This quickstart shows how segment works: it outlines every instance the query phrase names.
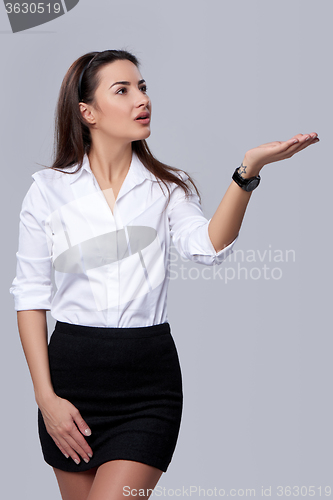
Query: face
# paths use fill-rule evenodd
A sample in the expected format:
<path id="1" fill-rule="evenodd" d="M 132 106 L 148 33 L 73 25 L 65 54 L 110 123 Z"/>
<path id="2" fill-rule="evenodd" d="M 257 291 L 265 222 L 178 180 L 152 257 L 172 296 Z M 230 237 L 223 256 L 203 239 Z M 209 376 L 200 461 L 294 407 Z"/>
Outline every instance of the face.
<path id="1" fill-rule="evenodd" d="M 123 142 L 130 142 L 138 140 L 146 139 L 150 134 L 151 102 L 147 94 L 147 87 L 137 67 L 131 62 L 127 60 L 117 60 L 101 68 L 99 72 L 100 82 L 95 93 L 95 105 L 80 103 L 80 108 L 82 115 L 90 126 L 92 135 L 96 133 L 100 133 L 108 139 L 114 139 Z M 149 113 L 149 120 L 137 119 L 138 115 L 143 113 Z"/>

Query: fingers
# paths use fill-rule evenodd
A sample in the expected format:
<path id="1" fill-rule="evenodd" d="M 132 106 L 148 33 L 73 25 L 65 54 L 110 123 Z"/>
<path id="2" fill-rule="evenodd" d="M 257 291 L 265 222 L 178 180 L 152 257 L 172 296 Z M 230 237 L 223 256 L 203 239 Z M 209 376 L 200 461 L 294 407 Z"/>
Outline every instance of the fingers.
<path id="1" fill-rule="evenodd" d="M 297 139 L 297 141 L 296 145 L 302 144 L 306 144 L 310 141 L 317 138 L 318 133 L 312 132 L 314 133 L 306 134 L 298 134 L 288 141 L 285 142 L 292 146 Z"/>
<path id="2" fill-rule="evenodd" d="M 79 429 L 84 435 L 89 436 L 91 435 L 91 431 L 89 427 L 84 420 L 81 415 L 79 411 L 76 409 L 74 412 L 73 416 L 74 420 L 77 425 Z"/>
<path id="3" fill-rule="evenodd" d="M 295 147 L 295 152 L 298 152 L 304 149 L 309 146 L 309 145 L 319 141 L 319 140 L 316 133 L 312 133 L 310 134 L 306 134 L 301 137 L 298 143 L 295 144 L 296 148 Z"/>
<path id="4" fill-rule="evenodd" d="M 297 152 L 298 152 L 312 144 L 320 141 L 315 132 L 310 134 L 298 134 L 291 139 L 287 141 L 284 143 L 286 147 L 282 149 L 287 150 L 289 151 L 287 152 L 291 153 L 291 156 Z"/>
<path id="5" fill-rule="evenodd" d="M 75 462 L 75 463 L 79 464 L 81 460 L 80 455 L 86 463 L 88 463 L 93 453 L 91 448 L 88 444 L 85 439 L 77 428 L 73 421 L 70 425 L 67 424 L 63 425 L 62 429 L 59 428 L 56 437 L 54 433 L 52 433 L 51 436 L 60 450 L 67 458 L 71 457 Z"/>
<path id="6" fill-rule="evenodd" d="M 92 450 L 74 424 L 72 431 L 64 435 L 60 441 L 60 444 L 68 456 L 69 455 L 78 465 L 81 461 L 81 457 L 87 464 L 92 456 Z"/>
<path id="7" fill-rule="evenodd" d="M 82 417 L 78 409 L 69 401 L 58 396 L 57 399 L 53 400 L 43 407 L 42 412 L 43 417 L 47 431 L 50 435 L 60 450 L 67 458 L 71 457 L 78 465 L 81 460 L 78 454 L 88 463 L 93 454 L 92 450 L 81 432 L 77 426 L 76 421 L 82 431 L 90 431 L 89 427 Z"/>

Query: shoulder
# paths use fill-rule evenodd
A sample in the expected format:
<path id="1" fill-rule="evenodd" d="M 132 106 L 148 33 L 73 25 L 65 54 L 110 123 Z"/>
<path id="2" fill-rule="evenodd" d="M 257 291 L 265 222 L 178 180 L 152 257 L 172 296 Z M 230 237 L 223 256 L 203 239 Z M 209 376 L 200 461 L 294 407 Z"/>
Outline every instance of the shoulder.
<path id="1" fill-rule="evenodd" d="M 49 205 L 46 197 L 43 191 L 40 187 L 38 183 L 34 180 L 29 187 L 25 194 L 21 203 L 20 214 L 20 218 L 25 221 L 26 224 L 31 223 L 31 217 L 37 220 L 44 219 L 48 216 L 49 212 Z"/>
<path id="2" fill-rule="evenodd" d="M 189 178 L 189 175 L 184 171 L 180 169 L 177 169 L 177 170 L 173 172 L 176 176 L 177 176 L 182 180 L 186 182 Z"/>
<path id="3" fill-rule="evenodd" d="M 48 184 L 61 180 L 65 177 L 69 175 L 63 172 L 50 168 L 45 168 L 39 170 L 32 174 L 32 177 L 40 187 L 44 184 Z M 66 169 L 69 171 L 72 169 Z"/>
<path id="4" fill-rule="evenodd" d="M 42 206 L 49 207 L 50 205 L 50 201 L 53 197 L 54 193 L 62 193 L 66 191 L 65 185 L 68 183 L 69 174 L 49 168 L 43 168 L 31 174 L 33 181 L 25 195 L 23 202 L 23 206 L 32 210 L 38 208 L 39 210 Z"/>
<path id="5" fill-rule="evenodd" d="M 187 181 L 188 181 L 189 177 L 187 173 L 184 171 L 180 169 L 174 169 L 176 170 L 171 170 L 171 172 L 174 176 L 178 178 L 184 182 L 188 185 L 189 185 Z M 182 192 L 185 190 L 174 180 L 167 180 L 166 182 L 172 193 L 175 192 Z"/>
<path id="6" fill-rule="evenodd" d="M 40 192 L 42 197 L 50 203 L 50 207 L 52 204 L 52 200 L 58 199 L 60 200 L 68 198 L 68 189 L 70 185 L 70 181 L 73 179 L 72 174 L 66 172 L 74 171 L 77 165 L 61 170 L 57 170 L 49 168 L 45 168 L 37 171 L 31 175 L 34 181 L 33 183 L 35 192 L 38 189 Z"/>

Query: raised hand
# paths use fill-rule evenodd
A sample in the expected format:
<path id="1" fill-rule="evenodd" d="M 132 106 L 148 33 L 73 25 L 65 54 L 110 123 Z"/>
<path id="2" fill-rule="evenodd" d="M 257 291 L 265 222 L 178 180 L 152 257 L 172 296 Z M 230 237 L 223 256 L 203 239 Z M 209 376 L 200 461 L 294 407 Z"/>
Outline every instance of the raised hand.
<path id="1" fill-rule="evenodd" d="M 317 137 L 317 133 L 314 132 L 310 134 L 298 134 L 286 141 L 276 141 L 263 144 L 246 152 L 243 162 L 243 164 L 246 168 L 243 177 L 247 177 L 257 175 L 263 167 L 264 165 L 286 159 L 291 157 L 295 154 L 312 144 L 319 142 L 319 138 Z"/>

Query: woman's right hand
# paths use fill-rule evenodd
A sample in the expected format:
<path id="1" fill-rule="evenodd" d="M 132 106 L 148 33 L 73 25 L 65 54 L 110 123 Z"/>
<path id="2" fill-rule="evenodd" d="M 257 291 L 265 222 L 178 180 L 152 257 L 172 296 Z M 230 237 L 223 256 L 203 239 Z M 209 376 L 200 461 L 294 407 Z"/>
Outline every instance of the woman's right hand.
<path id="1" fill-rule="evenodd" d="M 87 462 L 91 459 L 88 455 L 92 456 L 93 452 L 83 435 L 91 435 L 91 430 L 82 417 L 78 409 L 69 401 L 55 394 L 42 402 L 37 402 L 43 417 L 46 429 L 60 450 L 67 458 L 71 457 L 76 463 L 80 463 L 80 458 L 78 454 Z"/>

